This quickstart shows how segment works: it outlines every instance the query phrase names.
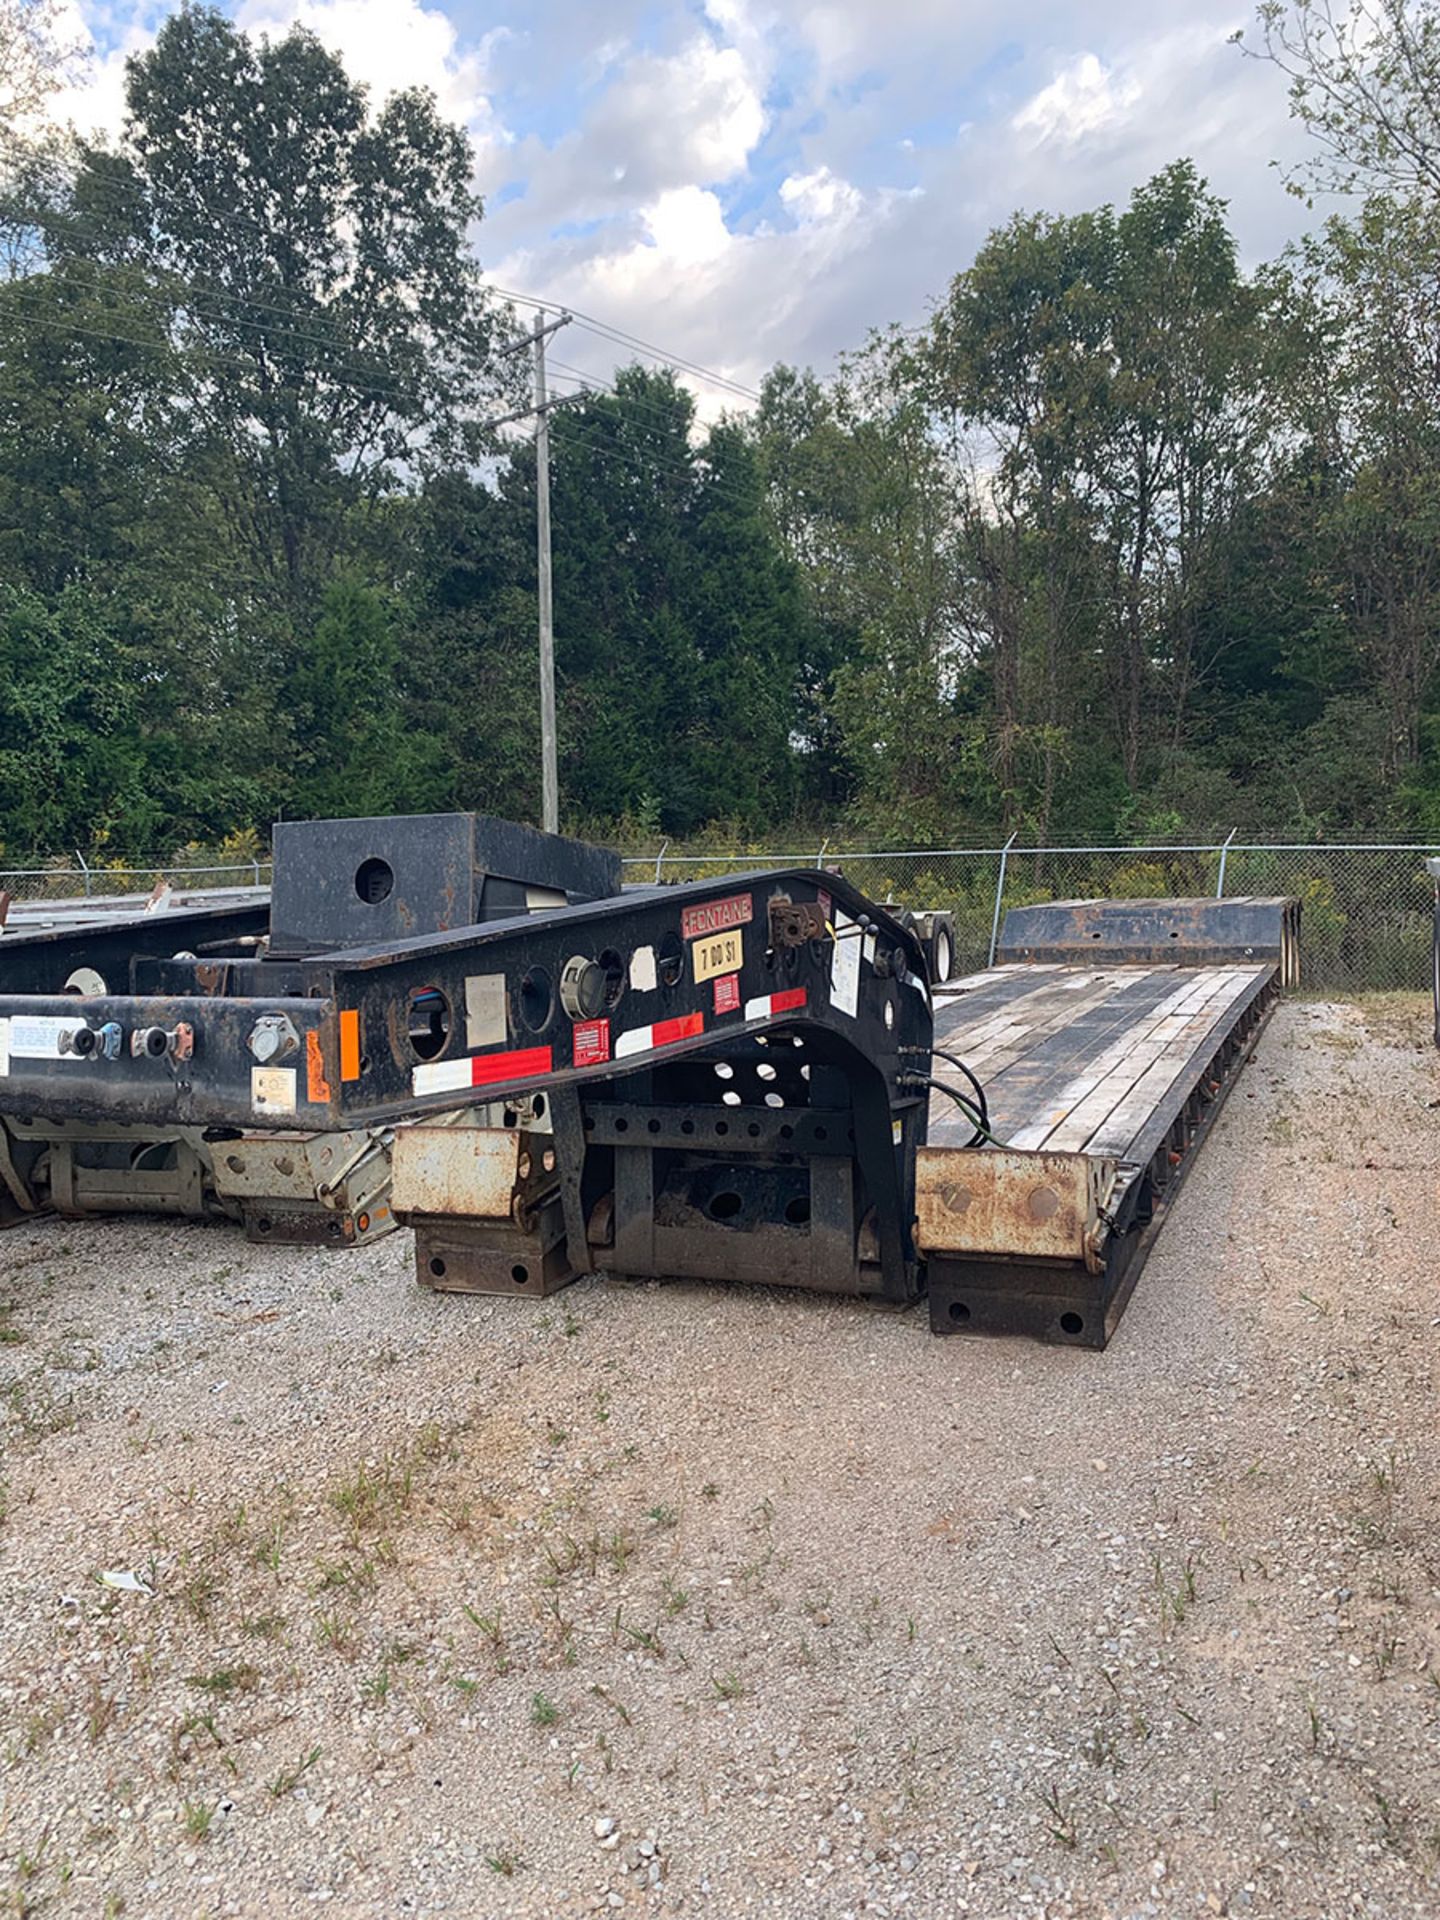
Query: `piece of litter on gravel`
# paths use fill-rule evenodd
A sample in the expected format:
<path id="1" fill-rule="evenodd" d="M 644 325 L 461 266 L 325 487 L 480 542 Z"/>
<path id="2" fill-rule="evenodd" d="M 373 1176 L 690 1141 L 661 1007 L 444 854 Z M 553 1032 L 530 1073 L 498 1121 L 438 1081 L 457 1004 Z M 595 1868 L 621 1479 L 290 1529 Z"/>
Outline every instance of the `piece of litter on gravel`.
<path id="1" fill-rule="evenodd" d="M 139 1593 L 153 1598 L 153 1588 L 143 1579 L 132 1571 L 126 1570 L 103 1570 L 99 1576 L 100 1583 L 109 1588 L 123 1592 Z"/>

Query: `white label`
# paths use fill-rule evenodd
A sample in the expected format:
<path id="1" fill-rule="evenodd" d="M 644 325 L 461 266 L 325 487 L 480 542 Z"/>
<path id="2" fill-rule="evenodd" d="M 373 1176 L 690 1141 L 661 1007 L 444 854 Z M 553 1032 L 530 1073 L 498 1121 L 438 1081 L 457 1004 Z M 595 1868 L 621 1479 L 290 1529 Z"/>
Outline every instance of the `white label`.
<path id="1" fill-rule="evenodd" d="M 873 966 L 876 954 L 877 940 L 875 933 L 869 932 L 864 935 L 863 942 L 863 959 Z"/>
<path id="2" fill-rule="evenodd" d="M 61 1034 L 72 1034 L 88 1025 L 84 1017 L 15 1016 L 11 1017 L 9 1047 L 11 1059 L 27 1058 L 42 1059 L 80 1059 L 77 1055 L 62 1054 L 60 1044 Z"/>
<path id="3" fill-rule="evenodd" d="M 836 938 L 832 948 L 831 977 L 831 1006 L 853 1019 L 858 1017 L 858 1004 L 862 941 L 858 924 L 837 910 L 834 926 Z"/>
<path id="4" fill-rule="evenodd" d="M 10 1060 L 10 1022 L 9 1017 L 0 1017 L 0 1076 L 8 1076 Z"/>
<path id="5" fill-rule="evenodd" d="M 486 1047 L 504 1045 L 508 1039 L 506 1005 L 506 984 L 503 972 L 465 977 L 466 1045 L 471 1051 Z"/>
<path id="6" fill-rule="evenodd" d="M 297 1075 L 295 1069 L 280 1067 L 254 1067 L 251 1072 L 252 1084 L 252 1105 L 256 1113 L 293 1114 L 296 1110 L 297 1095 L 296 1088 Z"/>
<path id="7" fill-rule="evenodd" d="M 629 984 L 632 991 L 643 992 L 655 990 L 657 983 L 656 955 L 653 946 L 644 946 L 636 949 L 631 958 L 629 973 Z"/>

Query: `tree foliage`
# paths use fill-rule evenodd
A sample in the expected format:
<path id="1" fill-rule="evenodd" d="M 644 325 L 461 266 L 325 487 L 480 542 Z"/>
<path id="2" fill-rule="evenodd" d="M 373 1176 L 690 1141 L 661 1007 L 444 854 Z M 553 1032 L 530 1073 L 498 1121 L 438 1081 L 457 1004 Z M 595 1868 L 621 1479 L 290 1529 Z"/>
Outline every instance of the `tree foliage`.
<path id="1" fill-rule="evenodd" d="M 551 488 L 562 799 L 569 826 L 606 836 L 765 835 L 796 819 L 906 841 L 1008 832 L 1093 837 L 1234 826 L 1299 835 L 1440 825 L 1440 233 L 1429 121 L 1440 65 L 1429 0 L 1264 7 L 1268 52 L 1291 70 L 1295 110 L 1319 137 L 1316 179 L 1360 190 L 1352 209 L 1259 273 L 1241 269 L 1226 207 L 1183 159 L 1138 186 L 1121 207 L 1014 214 L 950 275 L 924 328 L 878 331 L 828 376 L 777 366 L 747 418 L 703 417 L 679 376 L 633 366 L 551 414 Z M 79 146 L 43 119 L 62 62 L 43 0 L 0 0 L 0 89 L 19 71 L 31 105 L 2 187 L 10 276 L 0 282 L 0 845 L 12 856 L 82 845 L 121 851 L 260 830 L 275 816 L 477 807 L 532 820 L 539 810 L 534 453 L 526 429 L 500 443 L 485 422 L 516 407 L 518 324 L 481 287 L 469 146 L 423 93 L 372 101 L 310 32 L 253 41 L 217 11 L 183 8 L 127 71 L 128 121 L 115 147 Z"/>

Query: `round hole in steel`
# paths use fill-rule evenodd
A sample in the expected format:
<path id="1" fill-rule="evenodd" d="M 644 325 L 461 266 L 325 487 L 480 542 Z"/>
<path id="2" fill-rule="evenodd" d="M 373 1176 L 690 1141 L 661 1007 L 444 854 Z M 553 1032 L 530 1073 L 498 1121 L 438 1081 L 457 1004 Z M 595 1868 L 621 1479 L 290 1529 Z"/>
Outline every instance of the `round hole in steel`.
<path id="1" fill-rule="evenodd" d="M 598 964 L 605 978 L 603 1003 L 606 1010 L 613 1011 L 619 1004 L 624 992 L 626 983 L 626 965 L 621 955 L 613 949 L 605 949 L 599 955 Z"/>
<path id="2" fill-rule="evenodd" d="M 242 1157 L 236 1154 L 226 1155 L 226 1165 L 232 1172 L 241 1173 L 244 1169 L 244 1162 Z"/>
<path id="3" fill-rule="evenodd" d="M 719 1120 L 715 1124 L 714 1130 L 717 1136 L 723 1136 L 728 1135 L 729 1129 L 729 1123 L 723 1120 Z"/>
<path id="4" fill-rule="evenodd" d="M 824 1140 L 828 1138 L 828 1130 L 823 1126 L 816 1126 L 814 1130 L 814 1137 L 818 1140 Z"/>
<path id="5" fill-rule="evenodd" d="M 781 1138 L 788 1140 L 794 1137 L 794 1129 L 792 1125 L 786 1124 L 781 1126 L 780 1131 Z"/>
<path id="6" fill-rule="evenodd" d="M 393 890 L 394 873 L 388 862 L 377 856 L 368 858 L 356 869 L 354 884 L 357 897 L 367 905 L 378 905 L 387 899 Z"/>
<path id="7" fill-rule="evenodd" d="M 546 1148 L 542 1155 L 542 1167 L 544 1172 L 551 1173 L 555 1170 L 556 1158 L 554 1151 Z"/>
<path id="8" fill-rule="evenodd" d="M 740 1213 L 743 1204 L 740 1194 L 727 1190 L 713 1195 L 709 1205 L 710 1216 L 717 1219 L 731 1219 Z"/>
<path id="9" fill-rule="evenodd" d="M 546 1110 L 546 1097 L 542 1094 L 535 1094 L 531 1100 L 531 1109 L 533 1117 L 537 1119 L 542 1118 Z"/>
<path id="10" fill-rule="evenodd" d="M 435 1277 L 444 1277 L 446 1270 L 446 1261 L 436 1255 L 429 1260 L 428 1265 L 430 1273 Z"/>
<path id="11" fill-rule="evenodd" d="M 807 1196 L 796 1195 L 787 1202 L 784 1209 L 784 1216 L 787 1222 L 793 1225 L 807 1224 L 811 1216 L 810 1200 Z"/>
<path id="12" fill-rule="evenodd" d="M 722 1096 L 722 1103 L 727 1106 L 734 1107 L 742 1104 L 741 1094 L 732 1089 L 725 1092 Z"/>
<path id="13" fill-rule="evenodd" d="M 950 1303 L 947 1310 L 949 1319 L 953 1322 L 962 1324 L 971 1318 L 971 1309 L 963 1302 L 956 1301 Z"/>
<path id="14" fill-rule="evenodd" d="M 669 931 L 662 938 L 657 949 L 657 969 L 660 981 L 666 988 L 678 985 L 683 975 L 685 956 L 683 944 L 675 932 Z"/>
<path id="15" fill-rule="evenodd" d="M 661 1124 L 659 1120 L 655 1119 L 651 1119 L 647 1124 L 647 1130 L 652 1134 L 658 1134 L 661 1130 Z"/>
<path id="16" fill-rule="evenodd" d="M 1060 1327 L 1065 1333 L 1073 1336 L 1078 1335 L 1084 1331 L 1084 1319 L 1078 1314 L 1071 1311 L 1060 1315 Z"/>
<path id="17" fill-rule="evenodd" d="M 692 1135 L 695 1131 L 695 1124 L 693 1120 L 686 1119 L 681 1122 L 680 1132 L 685 1135 Z"/>
<path id="18" fill-rule="evenodd" d="M 628 1120 L 623 1117 L 617 1117 L 614 1123 L 616 1132 L 623 1133 L 628 1131 Z"/>
<path id="19" fill-rule="evenodd" d="M 257 1230 L 263 1234 L 267 1234 L 271 1232 L 273 1228 L 273 1223 L 268 1217 L 262 1217 L 257 1220 Z"/>
<path id="20" fill-rule="evenodd" d="M 730 1063 L 721 1061 L 715 1064 L 714 1071 L 717 1078 L 729 1080 L 734 1077 L 734 1068 Z"/>
<path id="21" fill-rule="evenodd" d="M 524 1285 L 529 1280 L 529 1269 L 524 1263 L 517 1263 L 511 1268 L 512 1280 L 518 1285 Z"/>
<path id="22" fill-rule="evenodd" d="M 550 974 L 542 967 L 535 966 L 529 969 L 522 979 L 519 992 L 519 1008 L 521 1019 L 530 1032 L 541 1032 L 549 1023 L 553 1014 L 554 998 L 553 984 Z"/>
<path id="23" fill-rule="evenodd" d="M 407 1037 L 412 1051 L 420 1061 L 430 1061 L 438 1058 L 447 1048 L 451 1035 L 451 1011 L 449 1001 L 440 989 L 433 987 L 411 989 L 408 997 L 406 1019 Z"/>
<path id="24" fill-rule="evenodd" d="M 761 1080 L 772 1081 L 776 1078 L 776 1068 L 768 1062 L 761 1062 L 756 1069 L 757 1075 Z"/>

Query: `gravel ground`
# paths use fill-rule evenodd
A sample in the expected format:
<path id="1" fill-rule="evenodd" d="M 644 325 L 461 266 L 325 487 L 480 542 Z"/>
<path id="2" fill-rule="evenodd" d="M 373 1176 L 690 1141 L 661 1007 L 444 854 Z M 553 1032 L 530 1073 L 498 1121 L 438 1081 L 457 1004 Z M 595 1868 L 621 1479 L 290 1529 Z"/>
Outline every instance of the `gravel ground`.
<path id="1" fill-rule="evenodd" d="M 583 1284 L 547 1303 L 432 1297 L 413 1284 L 408 1235 L 351 1256 L 252 1247 L 225 1225 L 46 1222 L 0 1238 L 6 1505 L 0 1543 L 0 1881 L 13 1913 L 95 1915 L 573 1915 L 608 1912 L 797 1916 L 1429 1915 L 1440 1912 L 1440 1432 L 1435 1417 L 1440 1076 L 1420 1000 L 1284 1006 L 1200 1158 L 1108 1353 L 930 1338 L 924 1321 L 781 1292 Z M 101 1573 L 133 1575 L 149 1592 L 105 1586 Z"/>

